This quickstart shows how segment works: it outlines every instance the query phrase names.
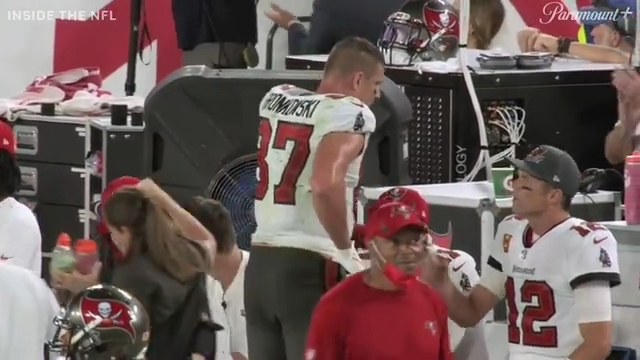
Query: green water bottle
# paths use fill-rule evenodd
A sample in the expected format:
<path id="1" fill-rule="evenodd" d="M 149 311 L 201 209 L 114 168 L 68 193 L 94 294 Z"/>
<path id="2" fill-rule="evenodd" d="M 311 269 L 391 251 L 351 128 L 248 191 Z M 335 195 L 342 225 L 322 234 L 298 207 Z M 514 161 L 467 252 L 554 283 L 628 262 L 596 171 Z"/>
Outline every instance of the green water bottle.
<path id="1" fill-rule="evenodd" d="M 513 168 L 492 168 L 493 183 L 496 196 L 496 198 L 504 198 L 511 197 L 513 189 L 512 185 L 513 177 Z"/>

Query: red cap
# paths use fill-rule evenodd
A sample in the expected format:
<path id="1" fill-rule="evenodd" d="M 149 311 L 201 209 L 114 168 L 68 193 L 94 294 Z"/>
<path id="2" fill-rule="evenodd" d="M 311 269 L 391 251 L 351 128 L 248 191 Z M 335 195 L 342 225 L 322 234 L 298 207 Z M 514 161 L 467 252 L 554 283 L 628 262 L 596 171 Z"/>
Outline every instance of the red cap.
<path id="1" fill-rule="evenodd" d="M 75 242 L 74 247 L 74 251 L 78 253 L 93 253 L 97 252 L 97 245 L 95 241 L 91 239 L 79 239 Z"/>
<path id="2" fill-rule="evenodd" d="M 0 121 L 0 150 L 5 150 L 11 154 L 11 156 L 15 156 L 16 146 L 15 136 L 11 127 L 4 121 Z"/>
<path id="3" fill-rule="evenodd" d="M 420 193 L 412 189 L 404 187 L 395 187 L 381 194 L 377 201 L 370 207 L 369 215 L 378 208 L 385 204 L 392 202 L 397 202 L 407 206 L 415 210 L 424 223 L 429 223 L 429 208 L 428 204 L 420 194 Z"/>
<path id="4" fill-rule="evenodd" d="M 368 240 L 376 236 L 389 239 L 400 230 L 406 227 L 411 226 L 419 228 L 428 232 L 428 227 L 415 210 L 405 204 L 398 202 L 389 202 L 374 210 L 370 213 L 365 225 L 365 239 Z"/>
<path id="5" fill-rule="evenodd" d="M 122 176 L 111 181 L 107 185 L 101 194 L 101 207 L 103 207 L 105 202 L 109 199 L 114 192 L 120 189 L 125 186 L 133 186 L 137 185 L 141 181 L 138 178 L 129 176 Z M 108 235 L 109 231 L 105 224 L 104 219 L 101 219 L 99 224 L 97 228 L 98 232 L 104 235 Z"/>
<path id="6" fill-rule="evenodd" d="M 59 246 L 65 246 L 70 247 L 71 245 L 71 240 L 70 236 L 66 233 L 63 232 L 59 234 L 56 240 L 56 245 Z"/>

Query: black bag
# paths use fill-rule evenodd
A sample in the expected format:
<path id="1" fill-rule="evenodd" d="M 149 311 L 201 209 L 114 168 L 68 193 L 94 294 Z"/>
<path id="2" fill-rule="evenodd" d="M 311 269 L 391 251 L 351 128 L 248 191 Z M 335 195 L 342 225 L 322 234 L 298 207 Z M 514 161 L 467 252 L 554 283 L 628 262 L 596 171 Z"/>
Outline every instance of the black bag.
<path id="1" fill-rule="evenodd" d="M 189 359 L 195 353 L 203 355 L 207 359 L 214 359 L 216 351 L 216 331 L 223 329 L 220 325 L 213 322 L 211 318 L 206 289 L 206 274 L 201 273 L 187 286 L 191 287 L 179 309 L 158 329 L 151 328 L 151 339 L 146 355 L 146 360 Z"/>

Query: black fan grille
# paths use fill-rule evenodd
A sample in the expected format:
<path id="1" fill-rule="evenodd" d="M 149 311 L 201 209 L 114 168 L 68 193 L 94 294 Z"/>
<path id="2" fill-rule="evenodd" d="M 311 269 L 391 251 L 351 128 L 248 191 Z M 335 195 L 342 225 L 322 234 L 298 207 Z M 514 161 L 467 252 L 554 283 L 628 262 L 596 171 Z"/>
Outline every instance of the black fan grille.
<path id="1" fill-rule="evenodd" d="M 207 195 L 223 204 L 229 211 L 233 221 L 239 247 L 244 250 L 249 250 L 251 242 L 251 235 L 255 232 L 256 226 L 254 207 L 254 201 L 256 182 L 256 173 L 257 161 L 255 153 L 234 159 L 227 164 L 215 175 L 208 188 Z"/>

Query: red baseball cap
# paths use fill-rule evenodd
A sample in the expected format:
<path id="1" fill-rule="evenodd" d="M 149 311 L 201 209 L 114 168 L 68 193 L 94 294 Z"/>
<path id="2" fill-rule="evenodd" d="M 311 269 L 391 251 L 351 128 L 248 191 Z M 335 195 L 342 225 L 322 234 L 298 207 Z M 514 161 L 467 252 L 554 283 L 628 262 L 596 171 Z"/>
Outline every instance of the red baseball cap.
<path id="1" fill-rule="evenodd" d="M 421 217 L 418 212 L 409 206 L 399 202 L 389 202 L 375 209 L 370 213 L 365 225 L 365 240 L 367 241 L 376 236 L 389 239 L 400 230 L 409 226 L 417 228 L 421 230 L 428 231 L 428 227 Z"/>
<path id="2" fill-rule="evenodd" d="M 381 194 L 377 201 L 372 206 L 371 204 L 369 215 L 378 208 L 385 204 L 392 202 L 397 202 L 405 205 L 411 208 L 418 213 L 419 216 L 426 225 L 429 221 L 429 208 L 428 204 L 420 194 L 420 193 L 412 189 L 404 187 L 395 187 Z"/>
<path id="3" fill-rule="evenodd" d="M 11 154 L 11 156 L 15 156 L 16 149 L 16 145 L 15 136 L 11 127 L 4 121 L 0 121 L 0 150 L 5 150 Z"/>

